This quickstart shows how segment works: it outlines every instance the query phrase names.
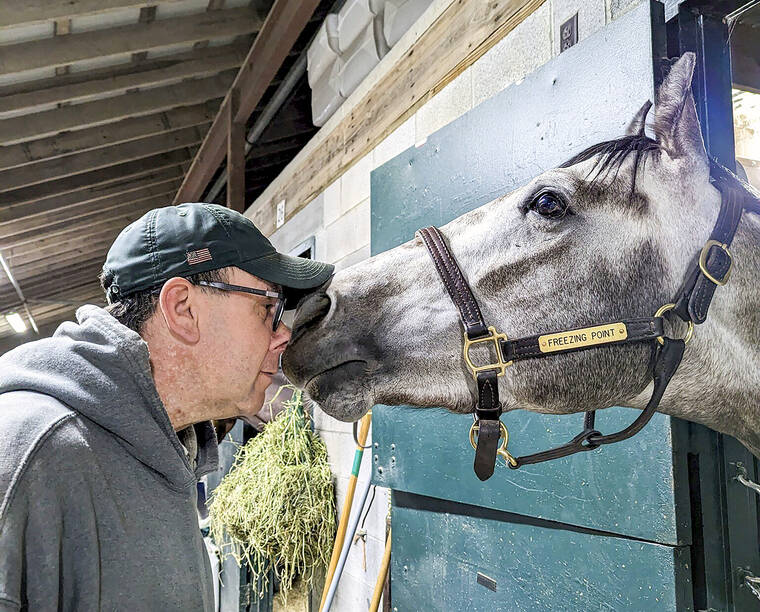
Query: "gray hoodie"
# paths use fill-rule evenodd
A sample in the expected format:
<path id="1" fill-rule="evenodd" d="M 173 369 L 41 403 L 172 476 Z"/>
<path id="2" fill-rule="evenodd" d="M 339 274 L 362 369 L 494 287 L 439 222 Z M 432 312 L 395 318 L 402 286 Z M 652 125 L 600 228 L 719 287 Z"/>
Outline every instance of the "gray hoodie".
<path id="1" fill-rule="evenodd" d="M 156 391 L 150 371 L 148 348 L 143 340 L 100 308 L 85 305 L 76 312 L 79 323 L 63 323 L 53 337 L 24 345 L 0 357 L 0 612 L 21 610 L 42 611 L 211 611 L 214 607 L 210 565 L 198 525 L 196 513 L 196 478 L 217 468 L 217 443 L 211 422 L 196 424 L 197 454 L 194 471 Z"/>

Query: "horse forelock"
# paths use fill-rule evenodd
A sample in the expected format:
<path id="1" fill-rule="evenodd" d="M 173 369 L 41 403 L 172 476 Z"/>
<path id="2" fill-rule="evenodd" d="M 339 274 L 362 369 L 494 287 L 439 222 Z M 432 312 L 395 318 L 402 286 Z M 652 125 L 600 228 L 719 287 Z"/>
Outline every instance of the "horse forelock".
<path id="1" fill-rule="evenodd" d="M 640 167 L 650 154 L 660 150 L 658 143 L 651 138 L 643 134 L 635 134 L 597 143 L 583 150 L 559 166 L 559 168 L 568 168 L 595 158 L 597 162 L 591 167 L 585 179 L 588 188 L 593 187 L 613 173 L 613 182 L 617 180 L 617 176 L 626 160 L 633 154 L 632 176 L 630 186 L 631 193 L 635 192 L 637 175 Z"/>

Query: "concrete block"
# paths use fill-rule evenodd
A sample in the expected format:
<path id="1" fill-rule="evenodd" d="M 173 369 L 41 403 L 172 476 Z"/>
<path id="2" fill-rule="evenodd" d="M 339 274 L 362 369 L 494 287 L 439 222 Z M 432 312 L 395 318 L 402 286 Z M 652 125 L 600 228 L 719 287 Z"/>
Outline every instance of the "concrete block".
<path id="1" fill-rule="evenodd" d="M 423 143 L 429 135 L 456 119 L 472 108 L 472 69 L 468 68 L 435 96 L 418 110 L 415 116 L 416 124 L 415 140 L 417 144 Z"/>
<path id="2" fill-rule="evenodd" d="M 390 490 L 382 487 L 377 487 L 374 501 L 370 509 L 365 522 L 365 529 L 367 530 L 368 536 L 376 539 L 380 541 L 384 541 L 385 527 L 385 519 L 388 514 Z M 370 499 L 372 494 L 370 490 Z"/>
<path id="3" fill-rule="evenodd" d="M 607 13 L 608 21 L 611 21 L 621 16 L 639 4 L 640 0 L 607 0 Z"/>
<path id="4" fill-rule="evenodd" d="M 328 457 L 333 473 L 337 476 L 348 478 L 351 472 L 356 445 L 350 432 L 341 432 L 321 431 L 319 437 L 324 441 L 328 451 Z"/>
<path id="5" fill-rule="evenodd" d="M 336 270 L 345 269 L 370 257 L 371 251 L 369 243 L 359 249 L 337 261 L 334 263 Z"/>
<path id="6" fill-rule="evenodd" d="M 341 214 L 344 214 L 363 201 L 370 197 L 370 173 L 372 169 L 372 151 L 359 160 L 341 176 L 341 186 L 340 209 Z"/>
<path id="7" fill-rule="evenodd" d="M 320 432 L 325 431 L 351 432 L 352 428 L 352 424 L 337 420 L 330 416 L 319 408 L 318 406 L 315 406 L 313 410 L 313 416 L 315 424 L 315 429 Z"/>
<path id="8" fill-rule="evenodd" d="M 325 196 L 323 192 L 290 219 L 270 236 L 270 240 L 277 250 L 286 253 L 303 241 L 319 232 L 323 225 Z M 288 205 L 286 201 L 286 215 Z"/>
<path id="9" fill-rule="evenodd" d="M 380 143 L 374 148 L 372 169 L 377 168 L 415 144 L 415 119 L 414 115 L 399 126 Z"/>
<path id="10" fill-rule="evenodd" d="M 353 208 L 333 223 L 325 228 L 326 260 L 331 263 L 339 260 L 370 243 L 370 202 L 369 197 Z"/>
<path id="11" fill-rule="evenodd" d="M 321 195 L 323 198 L 323 225 L 327 226 L 336 221 L 340 217 L 341 189 L 341 176 L 325 189 Z"/>
<path id="12" fill-rule="evenodd" d="M 335 612 L 356 612 L 369 609 L 370 604 L 373 591 L 373 586 L 364 581 L 358 580 L 353 576 L 347 575 L 345 580 L 341 579 L 336 591 L 331 609 Z"/>
<path id="13" fill-rule="evenodd" d="M 518 81 L 551 59 L 552 55 L 551 18 L 550 2 L 546 2 L 492 48 L 472 66 L 473 107 Z"/>
<path id="14" fill-rule="evenodd" d="M 353 541 L 350 548 L 343 574 L 343 576 L 350 576 L 363 583 L 369 586 L 373 586 L 378 576 L 384 550 L 384 539 L 373 537 L 368 535 L 363 545 L 361 540 Z"/>
<path id="15" fill-rule="evenodd" d="M 552 41 L 552 51 L 555 56 L 559 54 L 560 26 L 578 12 L 578 42 L 588 37 L 606 24 L 606 7 L 605 0 L 551 0 L 553 16 Z"/>

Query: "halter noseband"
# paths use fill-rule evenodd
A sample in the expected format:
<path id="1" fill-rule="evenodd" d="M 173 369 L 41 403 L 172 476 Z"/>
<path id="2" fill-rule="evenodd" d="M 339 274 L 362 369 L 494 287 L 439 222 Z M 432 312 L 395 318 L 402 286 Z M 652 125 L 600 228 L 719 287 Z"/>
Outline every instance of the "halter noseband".
<path id="1" fill-rule="evenodd" d="M 531 336 L 512 340 L 484 322 L 478 303 L 439 230 L 432 226 L 418 231 L 451 298 L 458 310 L 464 329 L 463 358 L 476 382 L 478 395 L 475 407 L 475 421 L 470 431 L 470 441 L 475 449 L 474 470 L 479 479 L 486 480 L 493 474 L 497 454 L 503 456 L 510 468 L 559 458 L 623 440 L 639 432 L 653 416 L 669 382 L 680 364 L 686 345 L 693 335 L 694 325 L 704 323 L 716 287 L 726 284 L 730 275 L 733 260 L 728 249 L 736 232 L 744 209 L 760 213 L 760 202 L 729 170 L 711 160 L 711 179 L 722 195 L 721 208 L 710 237 L 692 263 L 674 302 L 665 304 L 650 318 L 628 319 L 598 325 Z M 585 412 L 583 431 L 566 444 L 544 451 L 515 458 L 507 451 L 508 431 L 500 419 L 502 411 L 498 391 L 498 380 L 516 360 L 544 357 L 611 344 L 625 344 L 634 342 L 651 342 L 655 348 L 652 369 L 654 386 L 651 398 L 642 412 L 627 428 L 606 436 L 594 429 L 595 411 Z M 664 336 L 663 314 L 670 310 L 689 326 L 683 340 Z M 493 349 L 496 359 L 493 363 L 475 365 L 470 354 L 471 347 L 482 343 Z"/>

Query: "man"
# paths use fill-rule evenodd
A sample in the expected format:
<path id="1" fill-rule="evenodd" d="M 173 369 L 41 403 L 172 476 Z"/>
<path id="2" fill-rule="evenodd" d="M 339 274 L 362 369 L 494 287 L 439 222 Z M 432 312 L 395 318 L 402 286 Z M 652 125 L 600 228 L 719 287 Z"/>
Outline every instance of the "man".
<path id="1" fill-rule="evenodd" d="M 109 304 L 107 311 L 88 304 L 77 311 L 78 323 L 63 323 L 52 337 L 24 345 L 0 357 L 0 610 L 212 611 L 213 607 L 210 565 L 196 521 L 196 479 L 217 467 L 217 440 L 210 420 L 252 415 L 258 412 L 291 332 L 279 321 L 284 307 L 295 307 L 298 296 L 324 283 L 332 275 L 332 266 L 279 254 L 247 218 L 229 209 L 209 204 L 186 204 L 151 211 L 121 232 L 108 252 L 101 279 Z"/>

